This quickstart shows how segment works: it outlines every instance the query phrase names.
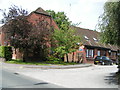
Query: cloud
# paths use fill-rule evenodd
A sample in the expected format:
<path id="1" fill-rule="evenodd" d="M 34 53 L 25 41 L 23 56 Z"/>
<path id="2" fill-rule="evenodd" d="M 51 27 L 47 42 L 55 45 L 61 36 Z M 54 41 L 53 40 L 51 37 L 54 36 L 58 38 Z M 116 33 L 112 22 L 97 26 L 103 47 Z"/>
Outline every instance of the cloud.
<path id="1" fill-rule="evenodd" d="M 103 12 L 103 6 L 105 2 L 106 1 L 102 2 L 95 2 L 91 0 L 92 1 L 87 0 L 83 1 L 79 0 L 79 2 L 77 4 L 73 5 L 71 5 L 71 11 L 69 15 L 68 16 L 70 17 L 71 21 L 75 22 L 73 23 L 77 23 L 81 22 L 81 24 L 79 26 L 84 28 L 95 29 L 95 27 L 98 22 L 98 18 Z"/>
<path id="2" fill-rule="evenodd" d="M 49 9 L 53 10 L 57 12 L 60 11 L 64 11 L 69 18 L 73 23 L 77 23 L 82 22 L 80 25 L 80 27 L 92 29 L 94 29 L 96 24 L 97 24 L 98 16 L 103 13 L 103 8 L 104 2 L 107 0 L 0 0 L 0 8 L 3 9 L 7 9 L 11 5 L 15 5 L 20 6 L 25 9 L 26 9 L 30 12 L 34 11 L 35 10 L 39 7 L 41 7 L 45 10 L 49 10 Z M 2 16 L 0 14 L 0 20 Z"/>

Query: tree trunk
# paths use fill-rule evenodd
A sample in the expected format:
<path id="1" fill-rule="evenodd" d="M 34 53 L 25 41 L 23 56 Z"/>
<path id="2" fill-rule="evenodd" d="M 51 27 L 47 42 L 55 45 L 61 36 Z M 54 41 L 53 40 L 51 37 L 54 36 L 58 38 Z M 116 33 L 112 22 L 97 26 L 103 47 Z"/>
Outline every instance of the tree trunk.
<path id="1" fill-rule="evenodd" d="M 68 54 L 66 54 L 67 63 L 68 62 L 69 62 L 68 58 Z"/>
<path id="2" fill-rule="evenodd" d="M 28 50 L 26 48 L 23 54 L 23 62 L 27 62 L 26 61 L 28 57 Z"/>
<path id="3" fill-rule="evenodd" d="M 73 51 L 72 58 L 72 62 L 74 62 L 74 53 Z"/>

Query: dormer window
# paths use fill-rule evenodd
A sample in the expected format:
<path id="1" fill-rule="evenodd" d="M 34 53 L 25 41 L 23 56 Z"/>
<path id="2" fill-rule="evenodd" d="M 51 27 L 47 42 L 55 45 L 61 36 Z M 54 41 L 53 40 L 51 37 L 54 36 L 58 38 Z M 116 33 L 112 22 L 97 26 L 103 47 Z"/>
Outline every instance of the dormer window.
<path id="1" fill-rule="evenodd" d="M 98 39 L 94 38 L 92 39 L 96 42 L 98 42 Z"/>
<path id="2" fill-rule="evenodd" d="M 95 41 L 97 41 L 97 39 L 95 38 L 92 39 Z"/>
<path id="3" fill-rule="evenodd" d="M 88 40 L 90 39 L 86 36 L 83 37 L 87 40 Z"/>

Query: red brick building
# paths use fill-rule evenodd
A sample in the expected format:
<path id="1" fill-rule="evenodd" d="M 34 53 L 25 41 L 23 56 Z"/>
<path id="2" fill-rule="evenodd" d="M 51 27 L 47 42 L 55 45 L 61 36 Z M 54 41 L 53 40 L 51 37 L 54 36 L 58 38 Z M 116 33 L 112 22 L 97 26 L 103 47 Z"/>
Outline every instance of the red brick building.
<path id="1" fill-rule="evenodd" d="M 37 21 L 43 21 L 41 20 L 47 21 L 50 25 L 51 26 L 52 26 L 56 29 L 58 29 L 58 27 L 52 17 L 45 11 L 41 8 L 39 8 L 29 14 L 27 17 L 28 17 L 28 21 L 34 24 L 36 24 Z"/>
<path id="2" fill-rule="evenodd" d="M 29 22 L 31 22 L 33 25 L 37 23 L 38 20 L 39 22 L 43 20 L 47 22 L 47 24 L 48 22 L 50 26 L 56 29 L 59 29 L 57 25 L 51 16 L 45 11 L 41 8 L 39 8 L 29 14 L 27 17 Z M 4 29 L 3 31 L 1 26 L 0 29 L 0 45 L 9 45 L 7 38 L 6 40 L 7 35 L 5 31 L 4 33 Z M 18 50 L 20 49 L 15 50 L 13 47 L 13 59 L 23 59 L 23 53 Z M 50 47 L 49 41 L 48 43 L 45 43 Z"/>
<path id="3" fill-rule="evenodd" d="M 118 59 L 117 52 L 119 49 L 120 51 L 120 48 L 116 47 L 118 46 L 108 44 L 108 45 L 100 43 L 100 32 L 95 31 L 87 29 L 85 29 L 77 27 L 71 27 L 74 28 L 76 31 L 76 35 L 80 36 L 81 38 L 82 43 L 83 45 L 79 47 L 79 49 L 75 52 L 68 55 L 73 58 L 68 59 L 70 60 L 71 63 L 71 61 L 83 63 L 93 63 L 95 57 L 98 56 L 106 56 L 110 58 L 115 61 L 116 60 Z M 66 59 L 65 60 L 66 62 Z"/>
<path id="4" fill-rule="evenodd" d="M 0 27 L 0 45 L 5 45 L 4 40 L 5 34 L 3 32 L 2 27 Z"/>

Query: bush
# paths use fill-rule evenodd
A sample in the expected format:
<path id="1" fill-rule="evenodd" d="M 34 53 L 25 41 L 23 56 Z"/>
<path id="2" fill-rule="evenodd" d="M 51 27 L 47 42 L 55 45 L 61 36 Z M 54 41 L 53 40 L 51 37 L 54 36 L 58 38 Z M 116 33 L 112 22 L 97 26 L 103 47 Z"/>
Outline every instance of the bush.
<path id="1" fill-rule="evenodd" d="M 46 58 L 50 61 L 60 61 L 62 60 L 53 56 L 50 56 Z"/>
<path id="2" fill-rule="evenodd" d="M 6 61 L 10 61 L 12 58 L 12 47 L 10 46 L 0 46 L 0 57 L 2 57 L 6 59 Z"/>
<path id="3" fill-rule="evenodd" d="M 47 57 L 47 59 L 46 63 L 55 64 L 57 64 L 61 62 L 63 60 L 58 58 L 57 58 L 51 55 L 52 56 Z"/>
<path id="4" fill-rule="evenodd" d="M 5 57 L 4 46 L 0 46 L 0 57 Z"/>

